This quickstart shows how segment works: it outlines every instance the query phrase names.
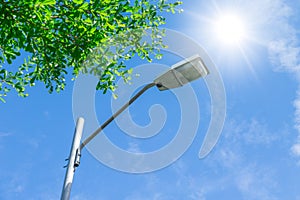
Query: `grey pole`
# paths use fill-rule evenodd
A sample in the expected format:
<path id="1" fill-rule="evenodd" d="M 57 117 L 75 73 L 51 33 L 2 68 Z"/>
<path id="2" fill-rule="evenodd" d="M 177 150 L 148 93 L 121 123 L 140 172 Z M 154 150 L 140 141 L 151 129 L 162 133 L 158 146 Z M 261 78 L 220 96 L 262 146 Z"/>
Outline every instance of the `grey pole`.
<path id="1" fill-rule="evenodd" d="M 112 121 L 130 105 L 140 96 L 147 90 L 152 87 L 159 84 L 153 83 L 151 83 L 147 85 L 133 97 L 121 108 L 114 114 L 100 127 L 92 134 L 80 144 L 80 139 L 81 141 L 83 127 L 84 123 L 84 119 L 80 117 L 81 118 L 78 118 L 74 135 L 73 140 L 72 146 L 69 158 L 68 157 L 68 162 L 66 174 L 63 187 L 61 198 L 61 200 L 69 200 L 71 191 L 71 188 L 75 171 L 76 167 L 78 167 L 80 163 L 81 151 L 85 146 L 88 143 L 98 134 Z"/>
<path id="2" fill-rule="evenodd" d="M 76 124 L 76 127 L 74 135 L 71 149 L 70 154 L 68 160 L 67 170 L 66 173 L 63 188 L 61 198 L 61 200 L 69 200 L 71 191 L 71 188 L 75 171 L 76 167 L 78 167 L 80 163 L 80 158 L 81 154 L 80 147 L 80 140 L 81 140 L 84 123 L 84 119 L 80 117 L 79 117 Z"/>

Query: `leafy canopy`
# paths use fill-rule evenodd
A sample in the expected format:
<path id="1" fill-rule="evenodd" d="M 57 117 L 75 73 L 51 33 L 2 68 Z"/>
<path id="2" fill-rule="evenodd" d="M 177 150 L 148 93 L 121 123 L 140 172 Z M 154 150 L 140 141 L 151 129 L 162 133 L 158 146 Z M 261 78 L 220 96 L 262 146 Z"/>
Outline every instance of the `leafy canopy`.
<path id="1" fill-rule="evenodd" d="M 114 82 L 118 76 L 127 81 L 132 70 L 125 67 L 124 62 L 136 55 L 151 62 L 151 55 L 162 57 L 159 51 L 163 46 L 162 41 L 163 31 L 157 27 L 165 23 L 165 18 L 162 16 L 163 12 L 175 12 L 175 7 L 182 3 L 178 1 L 169 4 L 166 0 L 48 0 L 3 0 L 0 4 L 0 100 L 4 101 L 3 97 L 13 89 L 22 97 L 28 96 L 24 89 L 29 86 L 33 86 L 38 81 L 43 82 L 50 93 L 54 91 L 63 90 L 66 84 L 66 76 L 69 72 L 74 79 L 81 72 L 95 74 L 99 79 L 97 89 L 103 90 L 104 94 L 108 90 L 115 90 Z M 22 53 L 28 56 L 20 66 L 16 66 L 15 61 Z M 147 29 L 149 38 L 144 40 Z"/>

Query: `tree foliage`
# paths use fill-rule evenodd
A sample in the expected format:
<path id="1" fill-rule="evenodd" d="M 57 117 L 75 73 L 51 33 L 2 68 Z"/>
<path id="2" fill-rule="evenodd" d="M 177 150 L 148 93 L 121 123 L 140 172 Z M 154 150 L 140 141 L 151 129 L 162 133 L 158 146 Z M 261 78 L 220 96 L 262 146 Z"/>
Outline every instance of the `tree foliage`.
<path id="1" fill-rule="evenodd" d="M 151 55 L 161 56 L 159 49 L 163 46 L 161 38 L 164 32 L 157 27 L 165 23 L 165 18 L 162 16 L 163 12 L 175 12 L 175 7 L 182 3 L 178 1 L 171 3 L 164 0 L 47 0 L 2 0 L 0 7 L 0 100 L 4 101 L 3 97 L 13 89 L 21 96 L 27 96 L 25 88 L 33 85 L 38 81 L 43 82 L 50 93 L 54 91 L 63 90 L 66 84 L 66 77 L 69 72 L 74 79 L 80 72 L 91 73 L 99 77 L 97 88 L 106 91 L 115 89 L 114 81 L 118 77 L 122 77 L 126 81 L 131 70 L 124 66 L 124 61 L 129 59 L 136 55 L 151 61 Z M 29 55 L 20 66 L 16 66 L 14 61 L 22 54 Z M 143 39 L 146 30 L 150 30 L 150 39 Z"/>

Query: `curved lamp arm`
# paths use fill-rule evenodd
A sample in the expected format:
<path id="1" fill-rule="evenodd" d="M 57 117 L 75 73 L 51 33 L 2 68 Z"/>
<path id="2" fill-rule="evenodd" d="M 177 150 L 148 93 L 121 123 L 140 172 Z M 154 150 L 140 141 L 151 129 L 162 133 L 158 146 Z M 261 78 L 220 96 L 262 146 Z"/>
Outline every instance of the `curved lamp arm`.
<path id="1" fill-rule="evenodd" d="M 156 85 L 159 87 L 159 84 L 155 83 L 150 83 L 148 84 L 134 96 L 124 105 L 115 113 L 106 121 L 96 130 L 87 138 L 82 142 L 80 146 L 80 150 L 81 150 L 96 136 L 109 124 L 120 114 L 130 105 L 140 96 L 146 91 L 150 88 Z"/>

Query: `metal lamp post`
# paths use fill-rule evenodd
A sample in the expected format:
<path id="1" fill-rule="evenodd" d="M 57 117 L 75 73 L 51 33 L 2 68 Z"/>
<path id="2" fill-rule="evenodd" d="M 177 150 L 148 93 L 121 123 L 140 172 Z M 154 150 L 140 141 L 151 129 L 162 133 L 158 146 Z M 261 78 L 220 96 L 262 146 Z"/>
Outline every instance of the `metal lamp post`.
<path id="1" fill-rule="evenodd" d="M 183 86 L 185 84 L 202 77 L 206 76 L 209 72 L 207 68 L 202 60 L 199 55 L 195 55 L 173 65 L 171 69 L 161 75 L 154 80 L 153 83 L 149 83 L 134 96 L 123 106 L 96 130 L 80 144 L 84 122 L 83 118 L 78 118 L 74 135 L 71 149 L 68 161 L 67 169 L 64 181 L 63 189 L 62 191 L 61 200 L 69 200 L 71 191 L 71 188 L 75 171 L 80 164 L 81 150 L 112 121 L 127 108 L 140 96 L 151 87 L 156 86 L 161 91 L 179 87 Z"/>

